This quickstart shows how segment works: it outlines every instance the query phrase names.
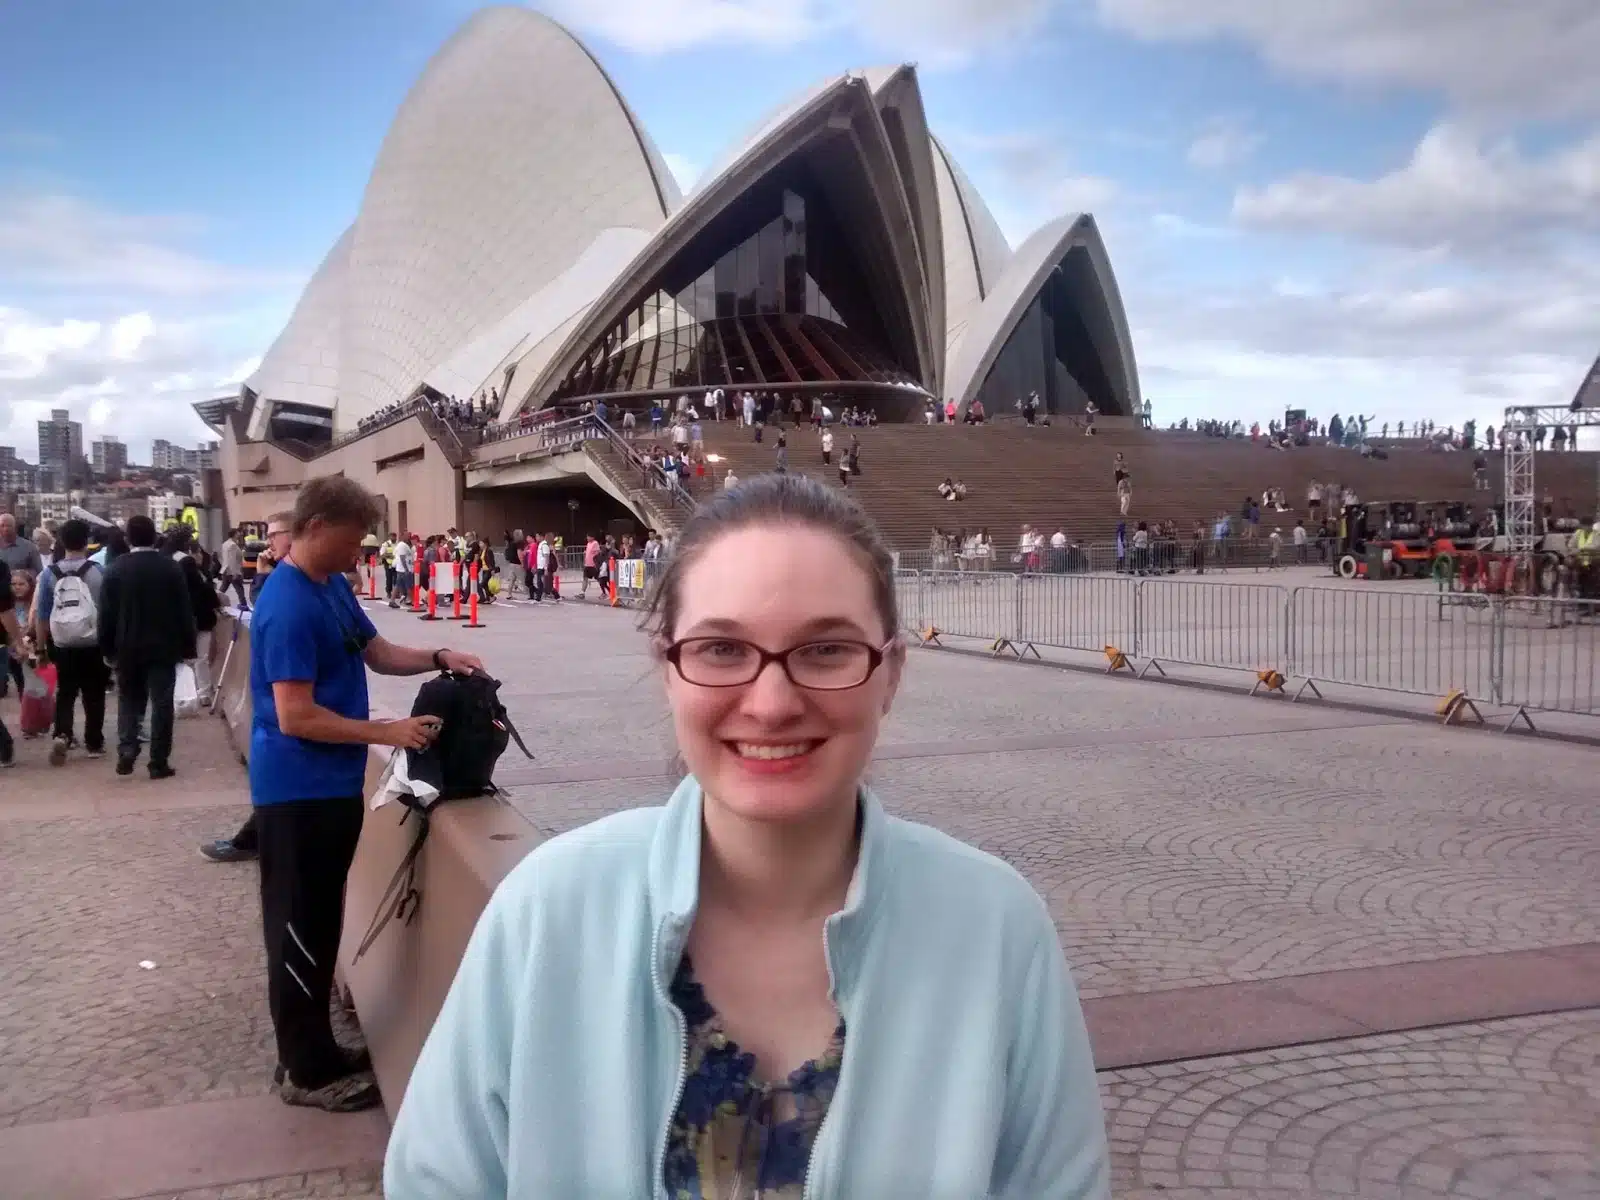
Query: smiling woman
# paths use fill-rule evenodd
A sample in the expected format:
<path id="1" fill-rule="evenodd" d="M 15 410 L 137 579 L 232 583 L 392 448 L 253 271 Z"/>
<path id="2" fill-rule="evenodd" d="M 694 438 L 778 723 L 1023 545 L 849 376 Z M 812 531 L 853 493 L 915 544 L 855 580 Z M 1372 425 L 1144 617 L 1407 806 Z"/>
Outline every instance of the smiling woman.
<path id="1" fill-rule="evenodd" d="M 932 830 L 889 816 L 862 779 L 904 671 L 890 556 L 866 516 L 839 493 L 798 475 L 769 475 L 738 485 L 696 509 L 653 596 L 647 620 L 689 776 L 664 806 L 621 813 L 542 845 L 502 884 L 479 922 L 445 1005 L 416 1065 L 390 1141 L 384 1188 L 391 1199 L 549 1195 L 791 1200 L 803 1197 L 1098 1198 L 1110 1195 L 1101 1112 L 1082 1015 L 1046 906 L 1010 866 Z"/>

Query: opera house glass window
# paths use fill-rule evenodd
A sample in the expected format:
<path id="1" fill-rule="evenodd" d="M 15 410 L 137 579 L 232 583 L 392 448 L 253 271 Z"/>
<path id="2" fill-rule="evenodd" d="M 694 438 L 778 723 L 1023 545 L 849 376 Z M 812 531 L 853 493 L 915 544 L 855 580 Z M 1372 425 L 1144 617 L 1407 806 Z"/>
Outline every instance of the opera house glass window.
<path id="1" fill-rule="evenodd" d="M 915 381 L 890 355 L 878 310 L 855 251 L 825 200 L 800 181 L 749 192 L 699 232 L 662 272 L 627 314 L 591 347 L 554 395 L 557 400 L 586 395 L 648 392 L 716 386 L 737 387 L 840 381 Z"/>

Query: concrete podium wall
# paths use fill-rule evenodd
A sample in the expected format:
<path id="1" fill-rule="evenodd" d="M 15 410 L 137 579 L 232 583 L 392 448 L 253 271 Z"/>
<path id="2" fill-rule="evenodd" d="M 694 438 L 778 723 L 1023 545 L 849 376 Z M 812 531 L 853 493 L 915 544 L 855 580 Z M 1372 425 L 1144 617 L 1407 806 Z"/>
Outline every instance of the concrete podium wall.
<path id="1" fill-rule="evenodd" d="M 392 919 L 358 963 L 355 954 L 395 873 L 413 841 L 418 824 L 401 805 L 391 804 L 365 813 L 361 837 L 347 885 L 339 976 L 354 1002 L 372 1054 L 375 1071 L 391 1120 L 398 1108 L 418 1054 L 442 1004 L 474 925 L 498 882 L 542 839 L 530 822 L 512 807 L 492 798 L 445 803 L 432 814 L 429 838 L 418 859 L 415 884 L 422 901 L 411 921 Z M 249 757 L 249 627 L 225 615 L 216 632 L 220 655 L 228 655 L 220 676 L 218 711 L 243 762 Z M 365 796 L 372 797 L 392 751 L 387 746 L 369 749 Z"/>

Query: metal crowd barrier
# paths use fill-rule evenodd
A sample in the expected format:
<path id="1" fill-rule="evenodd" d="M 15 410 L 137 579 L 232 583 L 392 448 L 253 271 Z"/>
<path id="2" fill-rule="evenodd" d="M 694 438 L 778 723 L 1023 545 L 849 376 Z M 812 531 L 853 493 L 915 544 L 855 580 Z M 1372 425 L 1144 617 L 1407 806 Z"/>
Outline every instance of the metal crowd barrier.
<path id="1" fill-rule="evenodd" d="M 1316 682 L 1440 697 L 1457 690 L 1474 699 L 1494 700 L 1492 677 L 1495 608 L 1487 604 L 1443 607 L 1434 596 L 1421 591 L 1395 592 L 1373 589 L 1301 587 L 1290 593 L 1288 671 Z"/>
<path id="2" fill-rule="evenodd" d="M 1163 664 L 1254 673 L 1257 687 L 1279 690 L 1298 677 L 1295 699 L 1325 684 L 1441 698 L 1441 714 L 1450 716 L 1457 704 L 1483 702 L 1514 709 L 1513 721 L 1538 710 L 1600 717 L 1600 601 L 1467 595 L 1442 600 L 1429 592 L 1223 582 L 1155 576 L 903 570 L 896 571 L 901 627 L 929 645 L 945 637 L 982 641 L 995 653 L 1038 657 L 1040 648 L 1105 654 L 1112 668 L 1164 673 Z"/>
<path id="3" fill-rule="evenodd" d="M 1521 709 L 1600 715 L 1600 613 L 1600 600 L 1541 598 L 1511 598 L 1498 604 L 1499 628 L 1495 702 Z"/>
<path id="4" fill-rule="evenodd" d="M 1088 543 L 1057 550 L 1046 546 L 1031 565 L 1012 547 L 1000 548 L 985 561 L 959 553 L 945 553 L 929 550 L 897 551 L 899 569 L 959 573 L 993 572 L 1059 575 L 1064 574 L 1107 573 L 1161 577 L 1198 571 L 1262 570 L 1293 566 L 1316 566 L 1331 569 L 1332 543 L 1321 549 L 1315 537 L 1308 541 L 1301 558 L 1288 530 L 1284 532 L 1277 561 L 1272 558 L 1269 537 L 1208 539 L 1198 547 L 1191 541 L 1154 541 L 1141 553 L 1128 544 L 1120 557 L 1114 543 Z"/>

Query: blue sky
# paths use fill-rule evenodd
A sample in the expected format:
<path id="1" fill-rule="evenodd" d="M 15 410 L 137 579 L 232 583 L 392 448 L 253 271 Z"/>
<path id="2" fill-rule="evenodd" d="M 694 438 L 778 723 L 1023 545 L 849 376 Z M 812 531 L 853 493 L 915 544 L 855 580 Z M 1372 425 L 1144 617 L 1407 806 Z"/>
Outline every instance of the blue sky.
<path id="1" fill-rule="evenodd" d="M 1163 422 L 1184 415 L 1265 419 L 1289 406 L 1458 424 L 1466 415 L 1493 422 L 1506 402 L 1568 399 L 1600 345 L 1600 100 L 1591 65 L 1600 59 L 1600 7 L 1587 0 L 1412 0 L 1327 0 L 1279 6 L 1234 0 L 543 0 L 593 48 L 679 173 L 688 178 L 785 97 L 839 69 L 891 61 L 918 61 L 931 122 L 977 182 L 1013 243 L 1059 211 L 1092 209 L 1105 231 L 1134 331 L 1145 389 Z M 0 443 L 35 454 L 34 420 L 53 407 L 69 407 L 96 434 L 121 435 L 141 458 L 152 436 L 193 442 L 205 434 L 187 405 L 237 382 L 272 340 L 309 273 L 352 216 L 389 120 L 428 59 L 475 6 L 458 0 L 276 0 L 270 4 L 220 4 L 210 0 L 60 0 L 3 7 L 0 85 Z"/>

